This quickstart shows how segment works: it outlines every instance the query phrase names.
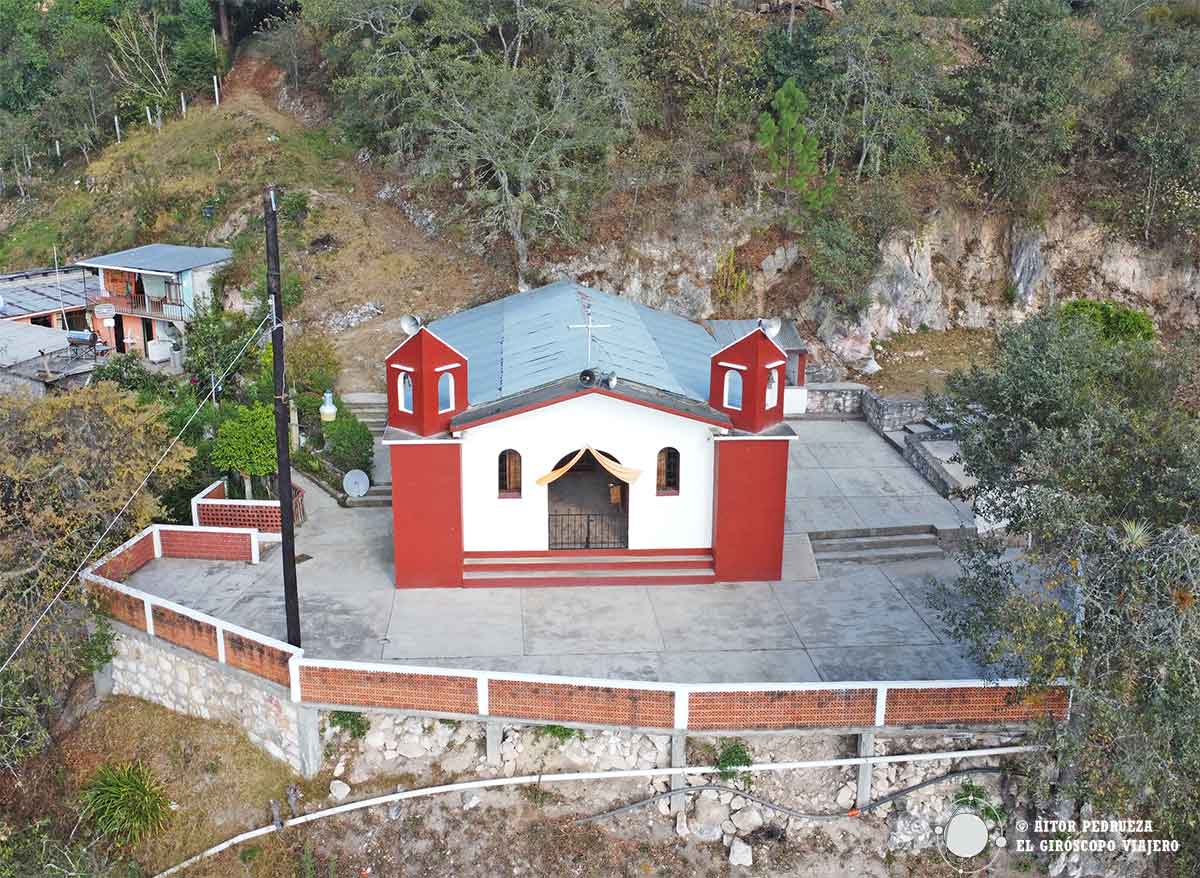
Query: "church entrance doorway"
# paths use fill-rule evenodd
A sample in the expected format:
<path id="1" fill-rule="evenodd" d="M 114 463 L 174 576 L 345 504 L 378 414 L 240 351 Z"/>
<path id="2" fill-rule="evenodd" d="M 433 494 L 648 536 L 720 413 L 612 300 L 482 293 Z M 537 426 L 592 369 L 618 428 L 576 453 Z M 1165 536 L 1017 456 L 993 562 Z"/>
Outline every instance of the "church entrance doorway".
<path id="1" fill-rule="evenodd" d="M 569 466 L 567 470 L 548 483 L 549 517 L 549 550 L 628 548 L 628 484 L 608 471 L 588 448 L 566 454 L 555 466 L 555 472 Z M 605 452 L 597 451 L 606 459 L 619 465 L 620 461 Z"/>

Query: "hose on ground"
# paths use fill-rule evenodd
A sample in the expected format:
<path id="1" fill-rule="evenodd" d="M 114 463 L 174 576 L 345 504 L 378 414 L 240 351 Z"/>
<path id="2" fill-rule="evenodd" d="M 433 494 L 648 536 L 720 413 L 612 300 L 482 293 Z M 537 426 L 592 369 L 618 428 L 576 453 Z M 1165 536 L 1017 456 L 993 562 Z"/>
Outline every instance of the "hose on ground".
<path id="1" fill-rule="evenodd" d="M 793 818 L 812 820 L 834 820 L 857 816 L 908 795 L 922 788 L 961 776 L 984 773 L 1013 773 L 1008 769 L 997 767 L 979 767 L 955 770 L 904 788 L 867 804 L 860 808 L 853 808 L 846 812 L 826 813 L 808 813 L 795 810 L 733 787 L 719 784 L 707 784 L 684 787 L 652 796 L 599 814 L 579 818 L 574 822 L 583 823 L 597 821 L 637 809 L 662 799 L 678 795 L 709 790 L 731 793 Z"/>

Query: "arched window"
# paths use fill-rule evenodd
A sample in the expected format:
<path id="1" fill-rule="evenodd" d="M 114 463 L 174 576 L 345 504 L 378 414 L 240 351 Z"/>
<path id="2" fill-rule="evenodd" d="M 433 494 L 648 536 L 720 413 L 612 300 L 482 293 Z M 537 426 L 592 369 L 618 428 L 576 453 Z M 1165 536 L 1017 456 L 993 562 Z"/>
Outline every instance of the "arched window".
<path id="1" fill-rule="evenodd" d="M 400 411 L 405 412 L 413 412 L 413 385 L 411 375 L 406 371 L 401 371 L 398 380 L 398 406 Z"/>
<path id="2" fill-rule="evenodd" d="M 725 373 L 724 381 L 723 404 L 727 409 L 741 410 L 743 381 L 740 372 L 729 368 Z"/>
<path id="3" fill-rule="evenodd" d="M 657 468 L 656 491 L 657 495 L 675 495 L 679 494 L 680 458 L 678 450 L 672 447 L 664 447 L 657 453 Z"/>
<path id="4" fill-rule="evenodd" d="M 447 371 L 442 373 L 438 380 L 438 389 L 439 413 L 450 411 L 455 408 L 455 383 L 453 374 Z"/>
<path id="5" fill-rule="evenodd" d="M 779 396 L 779 379 L 778 375 L 779 371 L 777 368 L 771 368 L 768 372 L 765 394 L 765 408 L 768 410 L 773 408 L 777 405 Z"/>
<path id="6" fill-rule="evenodd" d="M 516 450 L 506 449 L 498 455 L 498 495 L 503 498 L 519 498 L 521 494 L 521 456 Z"/>

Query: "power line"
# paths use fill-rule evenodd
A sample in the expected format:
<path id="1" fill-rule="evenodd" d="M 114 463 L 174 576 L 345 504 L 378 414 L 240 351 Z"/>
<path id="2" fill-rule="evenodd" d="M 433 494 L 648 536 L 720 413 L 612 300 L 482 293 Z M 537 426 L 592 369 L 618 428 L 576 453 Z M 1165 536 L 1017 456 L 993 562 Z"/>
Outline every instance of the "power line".
<path id="1" fill-rule="evenodd" d="M 73 571 L 64 581 L 55 595 L 37 617 L 0 668 L 0 673 L 6 670 L 42 621 L 76 578 L 84 566 L 137 496 L 144 488 L 154 473 L 178 442 L 204 406 L 215 394 L 217 385 L 227 376 L 249 347 L 260 335 L 264 326 L 272 319 L 273 315 L 268 313 L 250 335 L 202 400 L 147 473 Z"/>

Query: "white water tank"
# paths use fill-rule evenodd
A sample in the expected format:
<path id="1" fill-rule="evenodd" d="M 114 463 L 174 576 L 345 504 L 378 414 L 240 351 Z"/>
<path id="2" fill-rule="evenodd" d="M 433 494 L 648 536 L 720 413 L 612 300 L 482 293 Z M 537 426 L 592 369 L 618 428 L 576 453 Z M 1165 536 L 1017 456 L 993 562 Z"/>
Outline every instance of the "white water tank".
<path id="1" fill-rule="evenodd" d="M 146 353 L 147 359 L 154 363 L 160 363 L 170 361 L 173 344 L 170 340 L 162 339 L 155 339 L 146 342 Z"/>

